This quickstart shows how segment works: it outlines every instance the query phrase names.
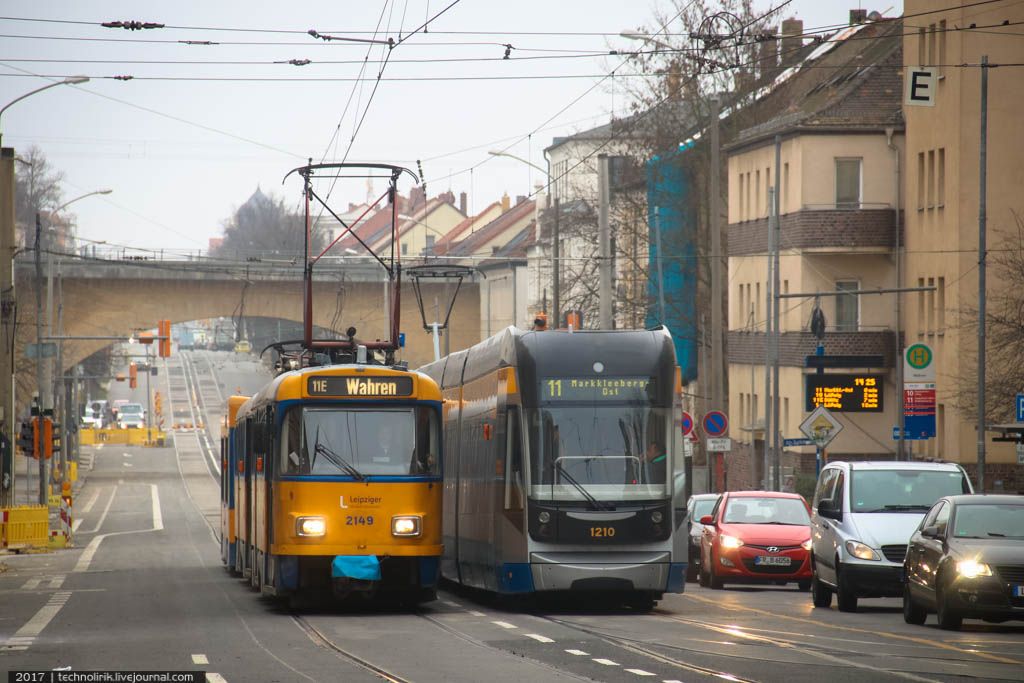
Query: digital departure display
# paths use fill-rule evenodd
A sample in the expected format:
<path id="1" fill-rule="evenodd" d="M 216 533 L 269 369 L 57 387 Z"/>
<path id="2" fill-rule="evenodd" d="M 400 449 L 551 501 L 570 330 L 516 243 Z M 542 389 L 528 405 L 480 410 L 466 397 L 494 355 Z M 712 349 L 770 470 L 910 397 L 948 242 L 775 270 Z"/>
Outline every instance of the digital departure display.
<path id="1" fill-rule="evenodd" d="M 653 378 L 649 377 L 619 377 L 585 378 L 554 377 L 543 379 L 541 383 L 541 400 L 549 401 L 649 401 L 654 388 Z"/>
<path id="2" fill-rule="evenodd" d="M 307 393 L 312 396 L 374 397 L 391 397 L 410 396 L 413 392 L 413 381 L 411 377 L 405 376 L 310 376 L 307 381 Z"/>
<path id="3" fill-rule="evenodd" d="M 805 374 L 805 411 L 810 412 L 819 406 L 823 406 L 832 412 L 883 412 L 883 375 L 837 374 Z"/>

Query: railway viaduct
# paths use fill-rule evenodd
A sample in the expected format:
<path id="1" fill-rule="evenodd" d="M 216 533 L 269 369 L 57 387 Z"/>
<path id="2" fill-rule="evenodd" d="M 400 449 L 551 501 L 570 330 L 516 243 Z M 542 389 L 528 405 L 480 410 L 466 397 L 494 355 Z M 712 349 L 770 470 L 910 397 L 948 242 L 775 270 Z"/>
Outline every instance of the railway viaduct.
<path id="1" fill-rule="evenodd" d="M 239 314 L 296 321 L 302 321 L 302 265 L 286 263 L 242 263 L 235 261 L 134 260 L 76 259 L 60 262 L 53 289 L 54 322 L 60 307 L 63 336 L 130 336 L 137 331 L 155 328 L 160 319 L 169 319 L 174 323 Z M 314 325 L 342 332 L 350 326 L 357 327 L 357 338 L 369 340 L 386 337 L 387 320 L 384 308 L 385 277 L 381 266 L 366 258 L 320 262 L 314 272 Z M 25 345 L 36 340 L 35 266 L 30 257 L 16 260 L 16 329 L 14 353 L 19 398 L 34 388 L 35 362 L 25 357 Z M 406 334 L 406 347 L 400 357 L 415 367 L 432 359 L 432 343 L 422 324 L 413 288 L 406 279 L 401 286 L 401 328 Z M 480 303 L 477 283 L 465 282 L 460 288 L 450 322 L 450 347 L 454 350 L 480 341 Z M 67 340 L 63 342 L 63 371 L 113 342 L 100 340 Z M 437 296 L 442 310 L 454 287 L 441 281 L 423 287 L 429 319 Z M 44 275 L 43 299 L 45 316 L 46 280 Z"/>

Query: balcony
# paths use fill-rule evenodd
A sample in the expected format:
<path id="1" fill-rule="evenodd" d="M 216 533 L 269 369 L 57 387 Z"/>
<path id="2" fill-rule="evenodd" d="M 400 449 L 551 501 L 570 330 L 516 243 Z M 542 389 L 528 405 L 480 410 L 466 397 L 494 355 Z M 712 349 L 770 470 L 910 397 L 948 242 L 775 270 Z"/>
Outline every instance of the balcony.
<path id="1" fill-rule="evenodd" d="M 855 250 L 861 248 L 891 248 L 895 247 L 894 214 L 892 205 L 862 203 L 855 204 L 829 205 L 814 204 L 803 206 L 800 210 L 782 215 L 780 224 L 781 240 L 784 249 L 822 249 Z M 766 217 L 729 224 L 728 229 L 729 256 L 744 256 L 767 253 L 768 221 Z M 901 210 L 900 215 L 901 242 L 903 226 L 903 215 Z"/>
<path id="2" fill-rule="evenodd" d="M 897 357 L 896 333 L 892 330 L 875 328 L 856 331 L 826 331 L 824 341 L 825 353 L 832 355 L 881 355 L 885 359 L 884 368 L 892 368 Z M 766 333 L 730 329 L 728 333 L 728 363 L 764 365 L 766 357 Z M 804 367 L 806 355 L 814 355 L 817 345 L 817 339 L 810 331 L 782 332 L 779 343 L 780 365 L 786 367 Z"/>

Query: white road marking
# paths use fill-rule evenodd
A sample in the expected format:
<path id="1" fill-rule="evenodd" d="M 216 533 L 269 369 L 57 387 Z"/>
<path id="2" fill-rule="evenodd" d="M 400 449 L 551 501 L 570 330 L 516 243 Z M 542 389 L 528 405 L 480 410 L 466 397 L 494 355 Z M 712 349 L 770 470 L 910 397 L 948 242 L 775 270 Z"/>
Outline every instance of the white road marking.
<path id="1" fill-rule="evenodd" d="M 656 674 L 640 669 L 625 669 L 625 671 L 632 673 L 639 676 L 653 676 Z"/>
<path id="2" fill-rule="evenodd" d="M 661 682 L 663 683 L 683 683 L 683 682 L 677 679 L 666 679 Z"/>
<path id="3" fill-rule="evenodd" d="M 97 535 L 92 539 L 79 558 L 73 570 L 75 572 L 84 572 L 88 570 L 92 560 L 98 550 L 100 543 L 107 537 L 151 532 L 163 530 L 163 525 L 158 490 L 156 484 L 150 484 L 153 503 L 153 527 L 148 529 L 114 532 Z"/>
<path id="4" fill-rule="evenodd" d="M 565 651 L 570 654 L 576 656 L 587 656 L 590 654 L 582 650 L 574 649 L 566 649 Z"/>
<path id="5" fill-rule="evenodd" d="M 458 603 L 452 601 L 446 600 L 442 600 L 441 603 L 449 606 L 458 608 L 462 606 Z"/>
<path id="6" fill-rule="evenodd" d="M 206 675 L 206 679 L 207 683 L 227 683 L 226 679 L 218 673 L 207 672 Z"/>
<path id="7" fill-rule="evenodd" d="M 518 627 L 514 625 L 507 622 L 501 621 L 492 621 L 492 623 L 503 628 L 508 629 L 517 629 Z"/>
<path id="8" fill-rule="evenodd" d="M 52 577 L 49 582 L 51 589 L 57 590 L 61 588 L 67 575 L 61 574 Z"/>
<path id="9" fill-rule="evenodd" d="M 595 658 L 591 661 L 607 666 L 619 666 L 619 664 L 612 660 L 601 658 Z"/>
<path id="10" fill-rule="evenodd" d="M 97 445 L 94 447 L 98 450 L 102 450 L 104 448 L 104 444 L 101 443 Z"/>
<path id="11" fill-rule="evenodd" d="M 207 656 L 204 654 L 192 654 L 191 656 L 193 664 L 200 665 L 205 665 L 209 663 Z"/>
<path id="12" fill-rule="evenodd" d="M 42 577 L 34 577 L 29 579 L 22 587 L 22 590 L 34 590 L 38 587 L 42 580 Z"/>
<path id="13" fill-rule="evenodd" d="M 35 639 L 58 613 L 66 603 L 71 594 L 69 591 L 62 591 L 53 594 L 45 605 L 7 641 L 9 647 L 4 649 L 26 649 L 33 643 Z"/>
<path id="14" fill-rule="evenodd" d="M 123 456 L 127 458 L 129 458 L 133 457 L 133 454 L 129 453 L 123 453 Z"/>
<path id="15" fill-rule="evenodd" d="M 119 479 L 118 482 L 118 484 L 124 484 L 124 479 Z"/>
<path id="16" fill-rule="evenodd" d="M 548 637 L 538 634 L 523 634 L 527 637 L 535 640 L 542 643 L 551 643 L 555 641 Z"/>
<path id="17" fill-rule="evenodd" d="M 131 463 L 126 462 L 122 464 L 125 467 L 133 467 L 133 464 Z"/>
<path id="18" fill-rule="evenodd" d="M 473 610 L 469 611 L 469 612 L 472 616 L 481 617 L 486 617 L 485 613 Z"/>
<path id="19" fill-rule="evenodd" d="M 83 520 L 80 518 L 78 518 L 73 520 L 72 527 L 72 532 L 77 532 L 78 529 L 82 523 Z"/>
<path id="20" fill-rule="evenodd" d="M 117 492 L 117 487 L 115 486 L 105 507 L 97 524 L 92 529 L 82 532 L 85 533 L 90 533 L 98 531 L 102 526 L 113 502 Z"/>
<path id="21" fill-rule="evenodd" d="M 100 489 L 96 488 L 92 493 L 89 499 L 81 509 L 81 514 L 86 514 L 90 512 L 97 501 L 99 497 L 100 493 Z"/>

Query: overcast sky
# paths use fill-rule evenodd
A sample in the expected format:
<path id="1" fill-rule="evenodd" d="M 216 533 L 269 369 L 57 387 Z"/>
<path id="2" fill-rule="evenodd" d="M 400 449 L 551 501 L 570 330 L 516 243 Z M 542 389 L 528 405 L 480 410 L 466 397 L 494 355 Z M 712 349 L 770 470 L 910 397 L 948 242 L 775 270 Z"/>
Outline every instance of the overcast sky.
<path id="1" fill-rule="evenodd" d="M 309 29 L 340 36 L 370 38 L 382 15 L 382 34 L 398 38 L 449 4 L 452 0 L 382 0 L 287 3 L 187 0 L 159 4 L 131 2 L 4 0 L 0 22 L 0 106 L 49 82 L 41 77 L 12 74 L 87 75 L 94 79 L 83 86 L 58 86 L 13 105 L 2 117 L 3 144 L 19 151 L 38 144 L 52 164 L 66 174 L 65 200 L 96 189 L 113 188 L 112 195 L 86 198 L 73 205 L 81 238 L 139 247 L 197 250 L 221 233 L 222 222 L 259 186 L 294 203 L 302 196 L 297 181 L 281 186 L 282 175 L 308 158 L 340 160 L 369 99 L 385 47 L 322 41 L 304 34 Z M 385 79 L 379 84 L 348 157 L 350 161 L 382 161 L 415 167 L 419 158 L 430 195 L 447 190 L 470 193 L 470 208 L 482 208 L 503 194 L 527 194 L 541 174 L 518 161 L 488 158 L 488 149 L 504 149 L 544 167 L 541 152 L 555 137 L 591 127 L 627 110 L 623 88 L 593 85 L 622 59 L 603 55 L 504 61 L 505 43 L 513 45 L 512 57 L 564 55 L 637 48 L 638 43 L 616 37 L 620 30 L 642 26 L 655 31 L 654 12 L 671 13 L 669 0 L 460 1 L 430 25 L 430 34 L 416 34 L 391 51 Z M 844 23 L 852 6 L 898 15 L 903 1 L 876 7 L 850 0 L 792 0 L 778 16 L 802 18 L 807 28 Z M 138 31 L 97 27 L 95 23 L 114 20 L 154 21 L 181 28 Z M 337 188 L 331 203 L 365 200 L 365 186 Z M 298 79 L 356 79 L 368 54 L 363 83 Z M 757 0 L 755 8 L 761 12 L 782 1 Z M 307 66 L 271 63 L 293 59 L 314 60 Z M 189 64 L 185 61 L 256 62 L 252 64 Z M 180 40 L 213 41 L 220 45 L 185 45 Z M 137 80 L 122 81 L 99 77 L 132 74 Z M 86 22 L 81 24 L 17 20 L 13 18 Z M 184 80 L 142 80 L 143 75 Z M 487 61 L 450 62 L 458 58 L 480 58 Z M 429 80 L 486 76 L 479 80 Z M 280 81 L 240 80 L 277 77 Z"/>

